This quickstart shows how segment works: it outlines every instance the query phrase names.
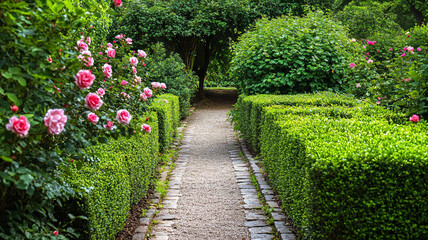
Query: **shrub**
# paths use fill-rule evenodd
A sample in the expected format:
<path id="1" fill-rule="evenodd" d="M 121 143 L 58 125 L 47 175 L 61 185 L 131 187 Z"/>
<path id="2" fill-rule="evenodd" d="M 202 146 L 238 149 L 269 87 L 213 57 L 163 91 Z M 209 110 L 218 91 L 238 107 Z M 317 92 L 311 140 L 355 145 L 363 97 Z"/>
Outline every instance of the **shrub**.
<path id="1" fill-rule="evenodd" d="M 162 154 L 167 150 L 172 142 L 174 131 L 174 127 L 177 123 L 178 117 L 172 114 L 178 113 L 177 97 L 168 94 L 165 98 L 161 97 L 155 100 L 152 105 L 150 109 L 156 112 L 158 117 L 159 127 L 159 150 Z"/>
<path id="2" fill-rule="evenodd" d="M 242 35 L 235 46 L 231 66 L 232 80 L 236 82 L 241 92 L 246 94 L 269 93 L 281 94 L 311 92 L 326 90 L 333 90 L 337 91 L 341 89 L 340 85 L 346 72 L 345 70 L 354 49 L 347 37 L 345 29 L 321 12 L 310 12 L 304 17 L 293 17 L 289 16 L 271 20 L 265 19 L 259 20 L 252 30 Z"/>
<path id="3" fill-rule="evenodd" d="M 275 113 L 267 114 L 262 128 L 261 141 L 263 161 L 274 187 L 279 193 L 283 205 L 304 238 L 323 239 L 420 239 L 428 234 L 428 218 L 422 213 L 428 210 L 428 193 L 425 186 L 428 179 L 425 173 L 428 167 L 426 123 L 411 124 L 407 126 L 390 124 L 384 120 L 376 120 L 364 118 L 342 119 L 332 119 L 325 115 L 312 114 L 306 117 L 304 108 L 299 115 L 281 113 L 281 120 L 266 121 L 269 115 L 274 118 Z M 326 112 L 332 112 L 327 107 Z"/>
<path id="4" fill-rule="evenodd" d="M 370 37 L 376 33 L 386 33 L 395 32 L 396 29 L 400 29 L 400 27 L 396 22 L 396 16 L 394 13 L 384 11 L 392 6 L 390 2 L 382 3 L 373 1 L 371 2 L 365 2 L 363 6 L 358 5 L 358 3 L 354 2 L 349 3 L 343 10 L 338 12 L 335 16 L 336 18 L 349 28 L 349 32 L 348 36 L 351 38 L 366 39 Z"/>
<path id="5" fill-rule="evenodd" d="M 150 53 L 147 58 L 145 70 L 147 73 L 146 77 L 148 81 L 163 82 L 167 85 L 165 92 L 174 94 L 179 97 L 180 103 L 180 115 L 182 119 L 189 115 L 188 110 L 191 105 L 190 102 L 194 96 L 196 89 L 196 76 L 184 69 L 185 66 L 178 54 L 174 53 L 167 54 L 162 44 L 159 43 L 152 46 Z"/>
<path id="6" fill-rule="evenodd" d="M 112 140 L 107 144 L 101 144 L 89 147 L 84 150 L 89 161 L 79 161 L 75 160 L 68 166 L 63 168 L 65 179 L 76 191 L 82 194 L 71 200 L 68 207 L 73 214 L 86 216 L 86 218 L 77 220 L 74 226 L 82 234 L 84 239 L 112 239 L 122 229 L 127 218 L 131 205 L 137 203 L 141 198 L 145 197 L 154 174 L 158 161 L 158 129 L 156 112 L 146 116 L 148 120 L 142 117 L 136 125 L 147 124 L 151 126 L 150 134 L 143 130 L 136 130 L 135 135 L 132 131 L 128 136 L 120 136 L 117 140 Z"/>
<path id="7" fill-rule="evenodd" d="M 236 106 L 234 111 L 232 111 L 233 121 L 237 123 L 236 127 L 240 130 L 242 134 L 246 139 L 255 152 L 260 152 L 259 139 L 261 131 L 261 120 L 263 107 L 274 105 L 303 106 L 301 105 L 324 106 L 329 106 L 333 105 L 344 106 L 354 106 L 358 103 L 356 100 L 350 97 L 329 92 L 321 92 L 314 94 L 284 95 L 257 95 L 249 96 L 241 95 Z"/>
<path id="8" fill-rule="evenodd" d="M 180 109 L 179 102 L 180 104 L 179 97 L 172 94 L 167 94 L 169 93 L 160 95 L 160 99 L 168 100 L 166 101 L 171 104 L 170 111 L 171 109 L 172 121 L 172 126 L 174 130 L 180 125 Z"/>

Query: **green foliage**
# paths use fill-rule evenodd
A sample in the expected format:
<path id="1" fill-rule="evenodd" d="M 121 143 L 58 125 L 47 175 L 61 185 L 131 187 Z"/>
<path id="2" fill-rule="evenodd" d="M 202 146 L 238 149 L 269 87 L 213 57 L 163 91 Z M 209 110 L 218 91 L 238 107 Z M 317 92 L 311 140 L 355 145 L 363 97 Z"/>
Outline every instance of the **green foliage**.
<path id="1" fill-rule="evenodd" d="M 87 218 L 76 221 L 74 227 L 82 234 L 84 239 L 113 239 L 116 234 L 121 231 L 127 218 L 130 207 L 146 195 L 158 162 L 158 136 L 157 115 L 153 113 L 139 119 L 138 125 L 145 123 L 151 126 L 151 134 L 139 129 L 135 133 L 131 132 L 129 136 L 121 136 L 116 140 L 112 140 L 107 144 L 101 144 L 84 149 L 86 154 L 90 161 L 75 161 L 63 168 L 67 181 L 80 195 L 70 201 L 70 206 L 65 206 L 74 214 L 79 214 L 87 216 Z"/>
<path id="2" fill-rule="evenodd" d="M 378 104 L 391 109 L 403 111 L 409 116 L 416 114 L 426 117 L 428 113 L 428 90 L 426 81 L 428 74 L 428 61 L 426 45 L 424 41 L 428 39 L 427 35 L 426 26 L 417 27 L 406 34 L 378 34 L 374 35 L 370 42 L 376 41 L 376 44 L 368 44 L 364 41 L 364 48 L 357 44 L 359 48 L 360 54 L 356 55 L 354 61 L 356 67 L 348 68 L 349 73 L 347 76 L 350 87 L 349 91 L 359 98 L 369 98 Z M 369 64 L 369 60 L 374 62 Z M 358 83 L 360 87 L 356 87 Z"/>
<path id="3" fill-rule="evenodd" d="M 74 47 L 81 31 L 86 33 L 86 27 L 91 24 L 101 27 L 108 27 L 113 12 L 110 8 L 111 0 L 97 1 L 60 1 L 56 0 L 44 1 L 17 1 L 7 0 L 0 3 L 0 65 L 0 176 L 0 239 L 45 239 L 53 237 L 54 230 L 62 229 L 57 239 L 76 238 L 79 234 L 66 226 L 74 219 L 68 216 L 59 220 L 55 209 L 74 195 L 74 191 L 66 185 L 56 168 L 65 161 L 65 156 L 82 154 L 80 147 L 91 144 L 89 138 L 85 139 L 85 133 L 76 131 L 79 127 L 69 125 L 63 135 L 55 138 L 47 134 L 43 122 L 43 117 L 49 108 L 63 108 L 66 99 L 53 88 L 60 83 L 71 82 L 72 76 L 64 73 L 61 68 L 65 66 L 73 72 L 77 69 Z M 18 116 L 26 116 L 31 125 L 29 136 L 23 140 L 4 128 L 13 114 L 10 108 L 13 104 L 19 107 Z M 55 63 L 51 65 L 47 60 L 50 55 Z M 81 102 L 81 96 L 76 94 L 76 100 Z M 77 118 L 70 121 L 77 121 Z"/>
<path id="4" fill-rule="evenodd" d="M 162 82 L 166 84 L 167 88 L 165 92 L 173 94 L 179 97 L 180 103 L 180 115 L 182 119 L 189 115 L 188 110 L 190 106 L 190 102 L 193 97 L 196 90 L 196 77 L 186 70 L 183 62 L 180 58 L 178 54 L 173 53 L 167 54 L 163 44 L 158 43 L 152 46 L 150 52 L 147 56 L 145 70 L 147 72 L 146 77 L 149 81 Z"/>
<path id="5" fill-rule="evenodd" d="M 386 12 L 386 9 L 390 8 L 392 4 L 391 2 L 381 3 L 375 1 L 371 1 L 361 5 L 353 1 L 349 4 L 341 11 L 335 14 L 335 18 L 339 20 L 346 26 L 349 28 L 349 32 L 348 36 L 351 38 L 366 39 L 372 36 L 376 33 L 388 33 L 393 32 L 401 28 L 396 22 L 396 15 L 391 12 Z"/>
<path id="6" fill-rule="evenodd" d="M 170 111 L 171 109 L 172 121 L 172 126 L 174 130 L 180 125 L 180 107 L 179 102 L 180 104 L 179 97 L 172 94 L 169 94 L 167 93 L 165 94 L 160 95 L 160 99 L 168 100 L 167 101 L 170 105 L 171 103 Z"/>
<path id="7" fill-rule="evenodd" d="M 321 12 L 310 12 L 304 17 L 293 17 L 289 16 L 271 20 L 265 19 L 259 20 L 253 29 L 240 37 L 239 41 L 234 47 L 234 53 L 231 65 L 232 80 L 236 82 L 241 92 L 246 94 L 267 93 L 298 93 L 331 90 L 337 91 L 341 89 L 340 85 L 346 72 L 344 70 L 348 60 L 352 55 L 353 48 L 347 38 L 345 29 Z"/>
<path id="8" fill-rule="evenodd" d="M 331 107 L 322 109 L 303 107 L 296 109 L 291 108 L 278 110 L 273 107 L 266 108 L 261 136 L 263 162 L 287 212 L 305 238 L 322 239 L 419 239 L 428 234 L 427 217 L 420 214 L 428 210 L 428 194 L 425 184 L 428 179 L 425 173 L 428 169 L 426 122 L 415 124 L 400 125 L 390 124 L 384 120 L 369 118 L 362 116 L 349 119 L 339 117 Z"/>
<path id="9" fill-rule="evenodd" d="M 264 107 L 274 105 L 301 106 L 309 105 L 312 106 L 328 106 L 332 105 L 343 106 L 354 106 L 358 103 L 356 100 L 350 97 L 329 92 L 321 92 L 314 94 L 284 95 L 255 95 L 249 96 L 241 95 L 239 98 L 234 110 L 232 112 L 233 121 L 236 123 L 236 127 L 240 130 L 242 134 L 247 140 L 254 151 L 259 152 L 260 150 L 260 142 L 259 142 L 261 130 L 261 123 L 262 111 Z"/>
<path id="10" fill-rule="evenodd" d="M 164 98 L 162 94 L 162 96 L 154 101 L 152 106 L 149 108 L 153 111 L 157 113 L 159 124 L 159 151 L 164 154 L 169 148 L 170 144 L 172 143 L 174 131 L 174 126 L 178 125 L 179 116 L 175 115 L 179 112 L 178 97 L 168 94 Z"/>

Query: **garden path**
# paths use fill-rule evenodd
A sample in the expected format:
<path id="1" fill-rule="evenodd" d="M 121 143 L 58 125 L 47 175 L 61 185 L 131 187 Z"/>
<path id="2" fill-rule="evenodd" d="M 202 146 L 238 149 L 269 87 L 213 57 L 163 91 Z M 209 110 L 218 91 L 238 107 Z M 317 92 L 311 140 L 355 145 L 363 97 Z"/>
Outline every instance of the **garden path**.
<path id="1" fill-rule="evenodd" d="M 248 164 L 244 163 L 239 155 L 240 150 L 229 122 L 227 122 L 227 112 L 232 108 L 237 99 L 224 96 L 214 101 L 209 99 L 199 103 L 193 115 L 189 118 L 183 140 L 183 144 L 180 148 L 179 157 L 175 163 L 176 167 L 173 171 L 169 183 L 169 189 L 166 197 L 163 201 L 163 207 L 155 218 L 150 239 L 266 239 L 270 239 L 274 236 L 272 227 L 268 224 L 262 210 L 262 206 L 257 198 L 257 192 L 251 181 Z M 294 239 L 294 235 L 289 235 L 290 239 Z"/>

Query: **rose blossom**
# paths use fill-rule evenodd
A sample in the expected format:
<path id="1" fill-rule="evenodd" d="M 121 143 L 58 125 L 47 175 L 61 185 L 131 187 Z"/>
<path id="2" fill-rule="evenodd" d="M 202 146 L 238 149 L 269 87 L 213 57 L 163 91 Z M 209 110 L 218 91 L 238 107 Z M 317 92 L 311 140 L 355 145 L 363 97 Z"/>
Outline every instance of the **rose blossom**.
<path id="1" fill-rule="evenodd" d="M 90 93 L 86 96 L 85 101 L 85 107 L 91 110 L 91 111 L 95 111 L 99 109 L 103 104 L 103 102 L 99 96 L 97 94 L 93 93 Z"/>
<path id="2" fill-rule="evenodd" d="M 151 127 L 149 125 L 145 124 L 144 123 L 141 127 L 141 130 L 144 131 L 145 131 L 149 133 L 151 132 Z"/>
<path id="3" fill-rule="evenodd" d="M 91 123 L 95 124 L 99 121 L 99 117 L 94 113 L 89 113 L 87 117 L 88 117 L 88 119 Z"/>
<path id="4" fill-rule="evenodd" d="M 107 43 L 107 48 L 113 48 L 113 45 L 111 43 Z"/>
<path id="5" fill-rule="evenodd" d="M 88 44 L 89 46 L 91 43 L 91 39 L 92 38 L 88 37 L 87 36 L 86 41 Z"/>
<path id="6" fill-rule="evenodd" d="M 141 77 L 135 75 L 135 80 L 136 84 L 140 84 L 141 82 Z"/>
<path id="7" fill-rule="evenodd" d="M 136 67 L 138 63 L 138 59 L 135 57 L 131 57 L 129 61 L 130 61 L 131 65 L 135 67 L 135 65 Z"/>
<path id="8" fill-rule="evenodd" d="M 110 66 L 107 62 L 102 68 L 103 68 L 103 73 L 104 73 L 106 78 L 110 78 L 112 75 L 112 69 L 111 64 Z"/>
<path id="9" fill-rule="evenodd" d="M 392 46 L 389 50 L 389 51 L 393 51 L 393 50 Z"/>
<path id="10" fill-rule="evenodd" d="M 160 88 L 161 86 L 162 85 L 158 82 L 152 82 L 151 84 L 153 88 Z"/>
<path id="11" fill-rule="evenodd" d="M 132 67 L 133 73 L 136 74 L 137 74 L 137 69 L 134 67 Z"/>
<path id="12" fill-rule="evenodd" d="M 122 5 L 122 1 L 120 0 L 114 0 L 115 7 L 121 7 Z"/>
<path id="13" fill-rule="evenodd" d="M 146 97 L 145 93 L 141 93 L 140 95 L 140 99 L 144 99 L 142 100 L 145 101 L 147 100 L 147 95 Z"/>
<path id="14" fill-rule="evenodd" d="M 146 87 L 145 89 L 144 87 L 144 93 L 148 98 L 152 97 L 152 90 Z"/>
<path id="15" fill-rule="evenodd" d="M 132 39 L 130 38 L 126 38 L 126 41 L 128 45 L 132 45 Z"/>
<path id="16" fill-rule="evenodd" d="M 120 34 L 115 37 L 115 38 L 120 40 L 121 39 L 125 36 L 124 34 Z"/>
<path id="17" fill-rule="evenodd" d="M 113 58 L 115 57 L 115 49 L 111 48 L 108 48 L 106 51 L 108 57 Z"/>
<path id="18" fill-rule="evenodd" d="M 48 57 L 47 61 L 50 63 L 52 63 L 52 58 L 50 57 Z"/>
<path id="19" fill-rule="evenodd" d="M 54 231 L 53 235 L 56 236 L 60 233 L 58 231 Z"/>
<path id="20" fill-rule="evenodd" d="M 91 85 L 92 85 L 95 78 L 95 77 L 90 70 L 79 70 L 75 77 L 76 81 L 75 82 L 78 87 L 83 90 L 84 89 L 89 89 Z"/>
<path id="21" fill-rule="evenodd" d="M 77 41 L 78 48 L 80 48 L 80 51 L 87 51 L 88 49 L 88 45 L 82 40 L 84 39 Z"/>
<path id="22" fill-rule="evenodd" d="M 138 50 L 138 56 L 141 57 L 145 58 L 147 56 L 146 52 L 142 50 Z"/>
<path id="23" fill-rule="evenodd" d="M 404 52 L 401 56 L 401 57 L 405 57 L 406 55 Z"/>
<path id="24" fill-rule="evenodd" d="M 373 63 L 373 60 L 368 60 L 367 63 Z"/>
<path id="25" fill-rule="evenodd" d="M 49 109 L 44 118 L 44 123 L 47 128 L 48 126 L 48 133 L 53 135 L 57 135 L 61 133 L 64 130 L 65 124 L 67 121 L 67 117 L 68 116 L 64 115 L 64 110 L 62 109 Z"/>
<path id="26" fill-rule="evenodd" d="M 26 137 L 30 128 L 30 124 L 27 119 L 26 117 L 21 115 L 19 119 L 15 116 L 11 117 L 9 120 L 9 124 L 6 124 L 6 129 L 13 132 L 22 138 Z"/>
<path id="27" fill-rule="evenodd" d="M 100 97 L 104 97 L 103 96 L 105 93 L 105 89 L 101 88 L 100 87 L 97 91 L 97 93 Z"/>
<path id="28" fill-rule="evenodd" d="M 162 89 L 166 89 L 167 88 L 165 83 L 161 83 L 160 86 Z"/>
<path id="29" fill-rule="evenodd" d="M 421 48 L 419 47 L 418 46 L 417 51 L 421 51 Z"/>
<path id="30" fill-rule="evenodd" d="M 130 121 L 132 117 L 130 113 L 126 110 L 122 109 L 118 111 L 117 114 L 116 118 L 119 123 L 123 125 L 125 125 L 129 124 Z"/>
<path id="31" fill-rule="evenodd" d="M 16 113 L 18 111 L 19 107 L 15 105 L 12 105 L 11 110 Z"/>
<path id="32" fill-rule="evenodd" d="M 355 67 L 355 63 L 350 63 L 349 67 L 351 68 Z"/>
<path id="33" fill-rule="evenodd" d="M 362 87 L 361 86 L 361 84 L 359 83 L 357 83 L 356 88 Z"/>
<path id="34" fill-rule="evenodd" d="M 412 118 L 411 116 L 409 120 L 413 122 L 419 122 L 419 116 L 417 115 L 413 115 Z"/>
<path id="35" fill-rule="evenodd" d="M 129 83 L 127 81 L 123 80 L 122 80 L 120 84 L 123 86 L 123 85 L 127 85 Z"/>
<path id="36" fill-rule="evenodd" d="M 108 121 L 106 125 L 103 126 L 108 130 L 113 130 L 117 127 L 116 126 L 115 127 L 112 121 Z"/>

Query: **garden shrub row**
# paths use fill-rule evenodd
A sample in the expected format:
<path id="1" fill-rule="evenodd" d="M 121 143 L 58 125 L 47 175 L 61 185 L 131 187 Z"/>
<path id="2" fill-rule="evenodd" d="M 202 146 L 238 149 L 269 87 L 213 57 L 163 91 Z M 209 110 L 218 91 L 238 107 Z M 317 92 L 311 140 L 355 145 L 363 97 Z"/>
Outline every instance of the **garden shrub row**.
<path id="1" fill-rule="evenodd" d="M 180 119 L 180 115 L 175 114 L 180 111 L 179 108 L 179 101 L 178 97 L 171 94 L 162 94 L 159 99 L 155 99 L 151 107 L 150 108 L 157 113 L 158 117 L 159 125 L 159 144 L 160 152 L 163 153 L 167 150 L 172 142 L 175 126 L 179 126 L 178 125 Z"/>
<path id="2" fill-rule="evenodd" d="M 241 132 L 244 137 L 248 142 L 253 150 L 256 152 L 260 152 L 259 139 L 260 134 L 261 114 L 264 107 L 274 105 L 303 106 L 303 105 L 320 106 L 342 105 L 345 106 L 354 106 L 358 103 L 356 100 L 348 96 L 336 94 L 331 92 L 321 92 L 314 94 L 281 95 L 274 95 L 264 94 L 247 96 L 242 94 L 239 98 L 233 118 L 237 125 L 236 126 Z"/>
<path id="3" fill-rule="evenodd" d="M 284 99 L 293 99 L 297 102 L 293 104 L 284 100 L 285 105 L 270 106 L 265 102 L 273 102 L 274 96 L 261 96 L 241 97 L 238 107 L 240 129 L 254 129 L 259 126 L 258 138 L 263 164 L 275 189 L 279 194 L 285 210 L 293 220 L 302 236 L 309 239 L 422 239 L 428 235 L 428 217 L 424 215 L 428 210 L 428 192 L 426 188 L 428 164 L 427 134 L 428 124 L 410 122 L 400 114 L 394 113 L 381 107 L 357 102 L 348 105 L 347 101 L 332 103 L 328 96 L 323 104 L 302 104 L 304 98 L 311 99 L 311 94 L 297 96 L 283 96 Z M 255 111 L 261 119 L 256 126 L 251 114 L 259 102 L 265 103 L 265 107 L 261 107 Z M 242 106 L 246 106 L 247 113 L 243 112 Z"/>
<path id="4" fill-rule="evenodd" d="M 147 124 L 151 127 L 151 132 L 135 130 L 134 134 L 130 132 L 127 136 L 120 136 L 116 139 L 110 138 L 107 144 L 100 144 L 89 147 L 84 150 L 88 161 L 73 163 L 70 168 L 64 169 L 67 173 L 67 182 L 79 193 L 66 206 L 73 215 L 86 217 L 76 219 L 73 224 L 73 228 L 80 233 L 80 239 L 114 239 L 115 235 L 122 230 L 131 206 L 136 203 L 146 195 L 158 162 L 159 151 L 168 149 L 171 142 L 173 131 L 179 124 L 180 114 L 178 97 L 171 94 L 165 94 L 154 100 L 152 112 L 138 119 L 138 125 Z"/>

